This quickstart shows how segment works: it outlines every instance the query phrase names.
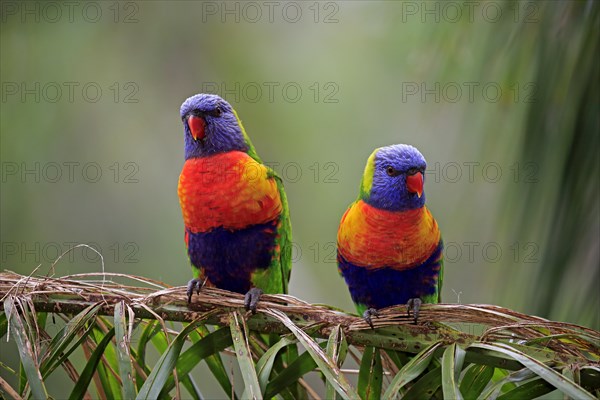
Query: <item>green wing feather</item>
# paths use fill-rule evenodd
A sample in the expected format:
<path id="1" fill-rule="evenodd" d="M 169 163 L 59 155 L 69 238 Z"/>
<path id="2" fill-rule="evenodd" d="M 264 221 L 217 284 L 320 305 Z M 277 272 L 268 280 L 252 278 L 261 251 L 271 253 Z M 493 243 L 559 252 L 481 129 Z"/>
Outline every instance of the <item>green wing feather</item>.
<path id="1" fill-rule="evenodd" d="M 433 294 L 425 296 L 421 299 L 424 303 L 441 303 L 441 297 L 443 282 L 443 270 L 444 266 L 443 251 L 443 247 L 441 252 L 439 260 L 440 268 L 435 292 Z M 443 246 L 443 240 L 440 238 L 440 244 Z"/>
<path id="2" fill-rule="evenodd" d="M 442 296 L 443 278 L 444 268 L 443 247 L 443 242 L 441 238 L 440 237 L 440 241 L 442 245 L 442 252 L 440 258 L 440 269 L 438 277 L 438 281 L 437 294 L 438 294 L 436 303 L 441 303 L 442 301 Z"/>
<path id="3" fill-rule="evenodd" d="M 280 250 L 279 259 L 279 267 L 281 271 L 283 293 L 288 293 L 288 285 L 291 273 L 292 265 L 292 238 L 291 223 L 287 199 L 281 178 L 273 172 L 276 180 L 282 204 L 282 210 L 280 220 L 280 224 L 277 237 L 276 242 Z M 278 260 L 273 260 L 276 265 Z"/>
<path id="4" fill-rule="evenodd" d="M 270 179 L 275 179 L 276 181 L 282 205 L 282 210 L 276 234 L 277 234 L 275 241 L 276 247 L 271 263 L 267 269 L 255 271 L 251 278 L 253 285 L 261 289 L 266 293 L 287 293 L 288 285 L 292 266 L 291 257 L 291 225 L 287 200 L 281 179 L 276 175 L 274 171 L 269 169 L 268 175 Z"/>
<path id="5" fill-rule="evenodd" d="M 292 248 L 291 244 L 292 238 L 290 217 L 287 199 L 281 179 L 272 168 L 267 167 L 269 179 L 275 179 L 282 204 L 282 209 L 276 239 L 276 247 L 280 250 L 275 252 L 269 268 L 261 271 L 257 271 L 252 275 L 251 279 L 254 286 L 259 288 L 266 293 L 287 293 L 292 264 L 291 256 Z M 256 161 L 264 165 L 261 158 L 258 155 L 237 114 L 234 109 L 235 115 L 243 135 L 248 148 L 247 154 Z"/>

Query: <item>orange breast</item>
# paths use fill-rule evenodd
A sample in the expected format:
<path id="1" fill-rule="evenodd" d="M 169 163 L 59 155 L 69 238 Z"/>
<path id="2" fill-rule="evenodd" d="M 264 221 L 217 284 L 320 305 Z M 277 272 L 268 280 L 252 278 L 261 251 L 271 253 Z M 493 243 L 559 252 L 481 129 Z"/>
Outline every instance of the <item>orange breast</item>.
<path id="1" fill-rule="evenodd" d="M 427 208 L 423 207 L 419 209 L 399 212 L 393 212 L 377 209 L 360 200 L 353 204 L 346 212 L 342 218 L 338 232 L 338 250 L 346 260 L 358 266 L 363 266 L 370 268 L 390 267 L 400 270 L 412 268 L 422 263 L 430 256 L 437 246 L 440 240 L 440 233 L 437 223 Z"/>
<path id="2" fill-rule="evenodd" d="M 231 229 L 240 229 L 250 225 L 268 222 L 279 216 L 282 207 L 276 180 L 267 176 L 267 168 L 242 152 L 229 152 L 208 157 L 188 159 L 185 163 L 179 179 L 178 191 L 185 227 L 194 232 L 205 232 L 213 228 L 220 227 Z"/>

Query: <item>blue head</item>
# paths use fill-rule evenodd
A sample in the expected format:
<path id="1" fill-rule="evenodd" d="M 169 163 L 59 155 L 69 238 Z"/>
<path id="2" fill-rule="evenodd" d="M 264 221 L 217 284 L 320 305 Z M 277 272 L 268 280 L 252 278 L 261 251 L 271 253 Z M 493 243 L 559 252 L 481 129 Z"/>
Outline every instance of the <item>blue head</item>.
<path id="1" fill-rule="evenodd" d="M 369 158 L 362 178 L 360 194 L 359 198 L 374 207 L 390 211 L 404 211 L 422 207 L 425 203 L 425 195 L 423 191 L 424 174 L 426 167 L 426 162 L 422 154 L 415 148 L 409 145 L 399 144 L 376 149 Z"/>
<path id="2" fill-rule="evenodd" d="M 239 151 L 248 152 L 252 147 L 235 112 L 229 103 L 217 95 L 211 94 L 197 94 L 184 101 L 180 109 L 180 114 L 184 125 L 185 141 L 185 159 L 208 156 L 218 153 L 232 151 Z"/>

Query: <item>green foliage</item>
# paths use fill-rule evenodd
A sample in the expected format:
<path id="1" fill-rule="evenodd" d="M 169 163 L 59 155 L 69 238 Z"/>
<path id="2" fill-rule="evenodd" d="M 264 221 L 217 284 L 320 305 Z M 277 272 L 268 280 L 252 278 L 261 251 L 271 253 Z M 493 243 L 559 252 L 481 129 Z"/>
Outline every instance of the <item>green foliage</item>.
<path id="1" fill-rule="evenodd" d="M 28 305 L 15 299 L 7 298 L 4 303 L 4 311 L 14 334 L 14 338 L 18 348 L 21 361 L 20 367 L 25 373 L 32 394 L 37 398 L 47 398 L 48 396 L 45 386 L 43 382 L 39 364 L 34 347 L 37 343 L 34 337 L 30 337 L 31 334 L 36 332 L 34 328 L 27 324 L 27 316 L 31 316 L 31 313 L 26 312 Z M 22 313 L 18 310 L 19 305 Z"/>
<path id="2" fill-rule="evenodd" d="M 385 392 L 384 397 L 387 398 L 393 398 L 401 393 L 401 389 L 423 373 L 430 363 L 433 357 L 435 351 L 441 344 L 440 342 L 436 342 L 423 350 L 409 361 L 396 375 Z"/>
<path id="3" fill-rule="evenodd" d="M 358 392 L 362 400 L 363 399 L 378 399 L 381 397 L 382 383 L 382 362 L 379 348 L 369 347 L 365 348 L 361 361 L 358 380 Z"/>
<path id="4" fill-rule="evenodd" d="M 507 21 L 499 26 L 498 38 L 502 37 L 501 31 L 512 31 L 515 37 L 536 36 L 537 40 L 533 42 L 523 41 L 512 48 L 530 52 L 531 78 L 537 92 L 527 111 L 521 135 L 513 141 L 521 167 L 527 164 L 539 172 L 532 181 L 522 177 L 532 171 L 520 170 L 520 179 L 505 195 L 505 218 L 500 222 L 513 239 L 524 241 L 535 239 L 535 244 L 539 251 L 539 262 L 525 264 L 528 268 L 511 264 L 499 272 L 498 279 L 518 273 L 519 279 L 513 290 L 504 290 L 500 300 L 511 307 L 553 319 L 576 322 L 599 329 L 600 325 L 598 306 L 600 299 L 597 242 L 600 217 L 600 186 L 594 182 L 600 174 L 599 152 L 600 104 L 597 54 L 600 50 L 600 36 L 598 30 L 600 19 L 600 8 L 597 2 L 582 2 L 557 1 L 539 3 L 539 23 L 514 26 Z M 506 74 L 517 74 L 518 64 L 506 68 Z"/>
<path id="5" fill-rule="evenodd" d="M 599 345 L 600 333 L 586 328 L 543 320 L 491 306 L 424 305 L 420 323 L 415 326 L 405 312 L 392 309 L 382 310 L 373 330 L 362 319 L 320 306 L 313 306 L 289 296 L 270 295 L 261 301 L 256 315 L 244 312 L 242 296 L 214 289 L 203 289 L 191 311 L 182 288 L 151 290 L 98 281 L 93 286 L 73 280 L 29 277 L 17 296 L 13 289 L 24 279 L 15 274 L 0 274 L 0 292 L 4 299 L 4 312 L 0 314 L 0 332 L 15 344 L 20 356 L 20 365 L 13 368 L 12 382 L 0 381 L 5 396 L 44 398 L 51 394 L 46 387 L 62 369 L 73 383 L 69 399 L 81 399 L 87 396 L 107 398 L 167 399 L 175 397 L 202 399 L 208 372 L 221 385 L 223 398 L 270 398 L 293 399 L 311 396 L 339 399 L 405 398 L 410 399 L 508 399 L 531 398 L 555 391 L 576 399 L 592 399 L 600 394 Z M 475 322 L 483 327 L 477 335 L 451 328 L 447 323 L 468 327 Z M 415 336 L 429 345 L 399 345 Z M 324 382 L 305 378 L 316 372 Z M 35 289 L 44 282 L 44 295 L 36 294 Z M 204 375 L 199 375 L 198 369 L 203 360 L 206 365 Z M 52 319 L 39 310 L 54 311 Z M 223 358 L 236 368 L 227 370 Z M 58 316 L 60 328 L 53 321 Z"/>
<path id="6" fill-rule="evenodd" d="M 444 396 L 444 398 L 462 400 L 463 397 L 458 385 L 459 377 L 461 373 L 465 355 L 465 351 L 455 344 L 454 342 L 445 349 L 442 360 L 442 385 Z"/>
<path id="7" fill-rule="evenodd" d="M 494 373 L 494 367 L 482 365 L 471 364 L 464 369 L 464 375 L 461 381 L 460 390 L 465 400 L 473 400 L 477 399 L 492 378 Z"/>

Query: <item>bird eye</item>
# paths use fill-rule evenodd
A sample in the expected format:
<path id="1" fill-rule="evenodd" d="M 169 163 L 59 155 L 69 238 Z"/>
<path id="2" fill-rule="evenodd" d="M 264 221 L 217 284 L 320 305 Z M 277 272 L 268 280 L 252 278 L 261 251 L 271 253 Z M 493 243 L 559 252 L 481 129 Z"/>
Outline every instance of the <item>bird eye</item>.
<path id="1" fill-rule="evenodd" d="M 417 168 L 412 168 L 407 171 L 407 175 L 413 175 L 421 171 Z"/>
<path id="2" fill-rule="evenodd" d="M 396 176 L 397 174 L 396 170 L 391 166 L 388 166 L 386 169 L 387 174 L 390 176 Z"/>
<path id="3" fill-rule="evenodd" d="M 211 112 L 211 116 L 216 117 L 220 117 L 222 115 L 223 111 L 221 107 L 219 106 L 218 106 Z"/>

